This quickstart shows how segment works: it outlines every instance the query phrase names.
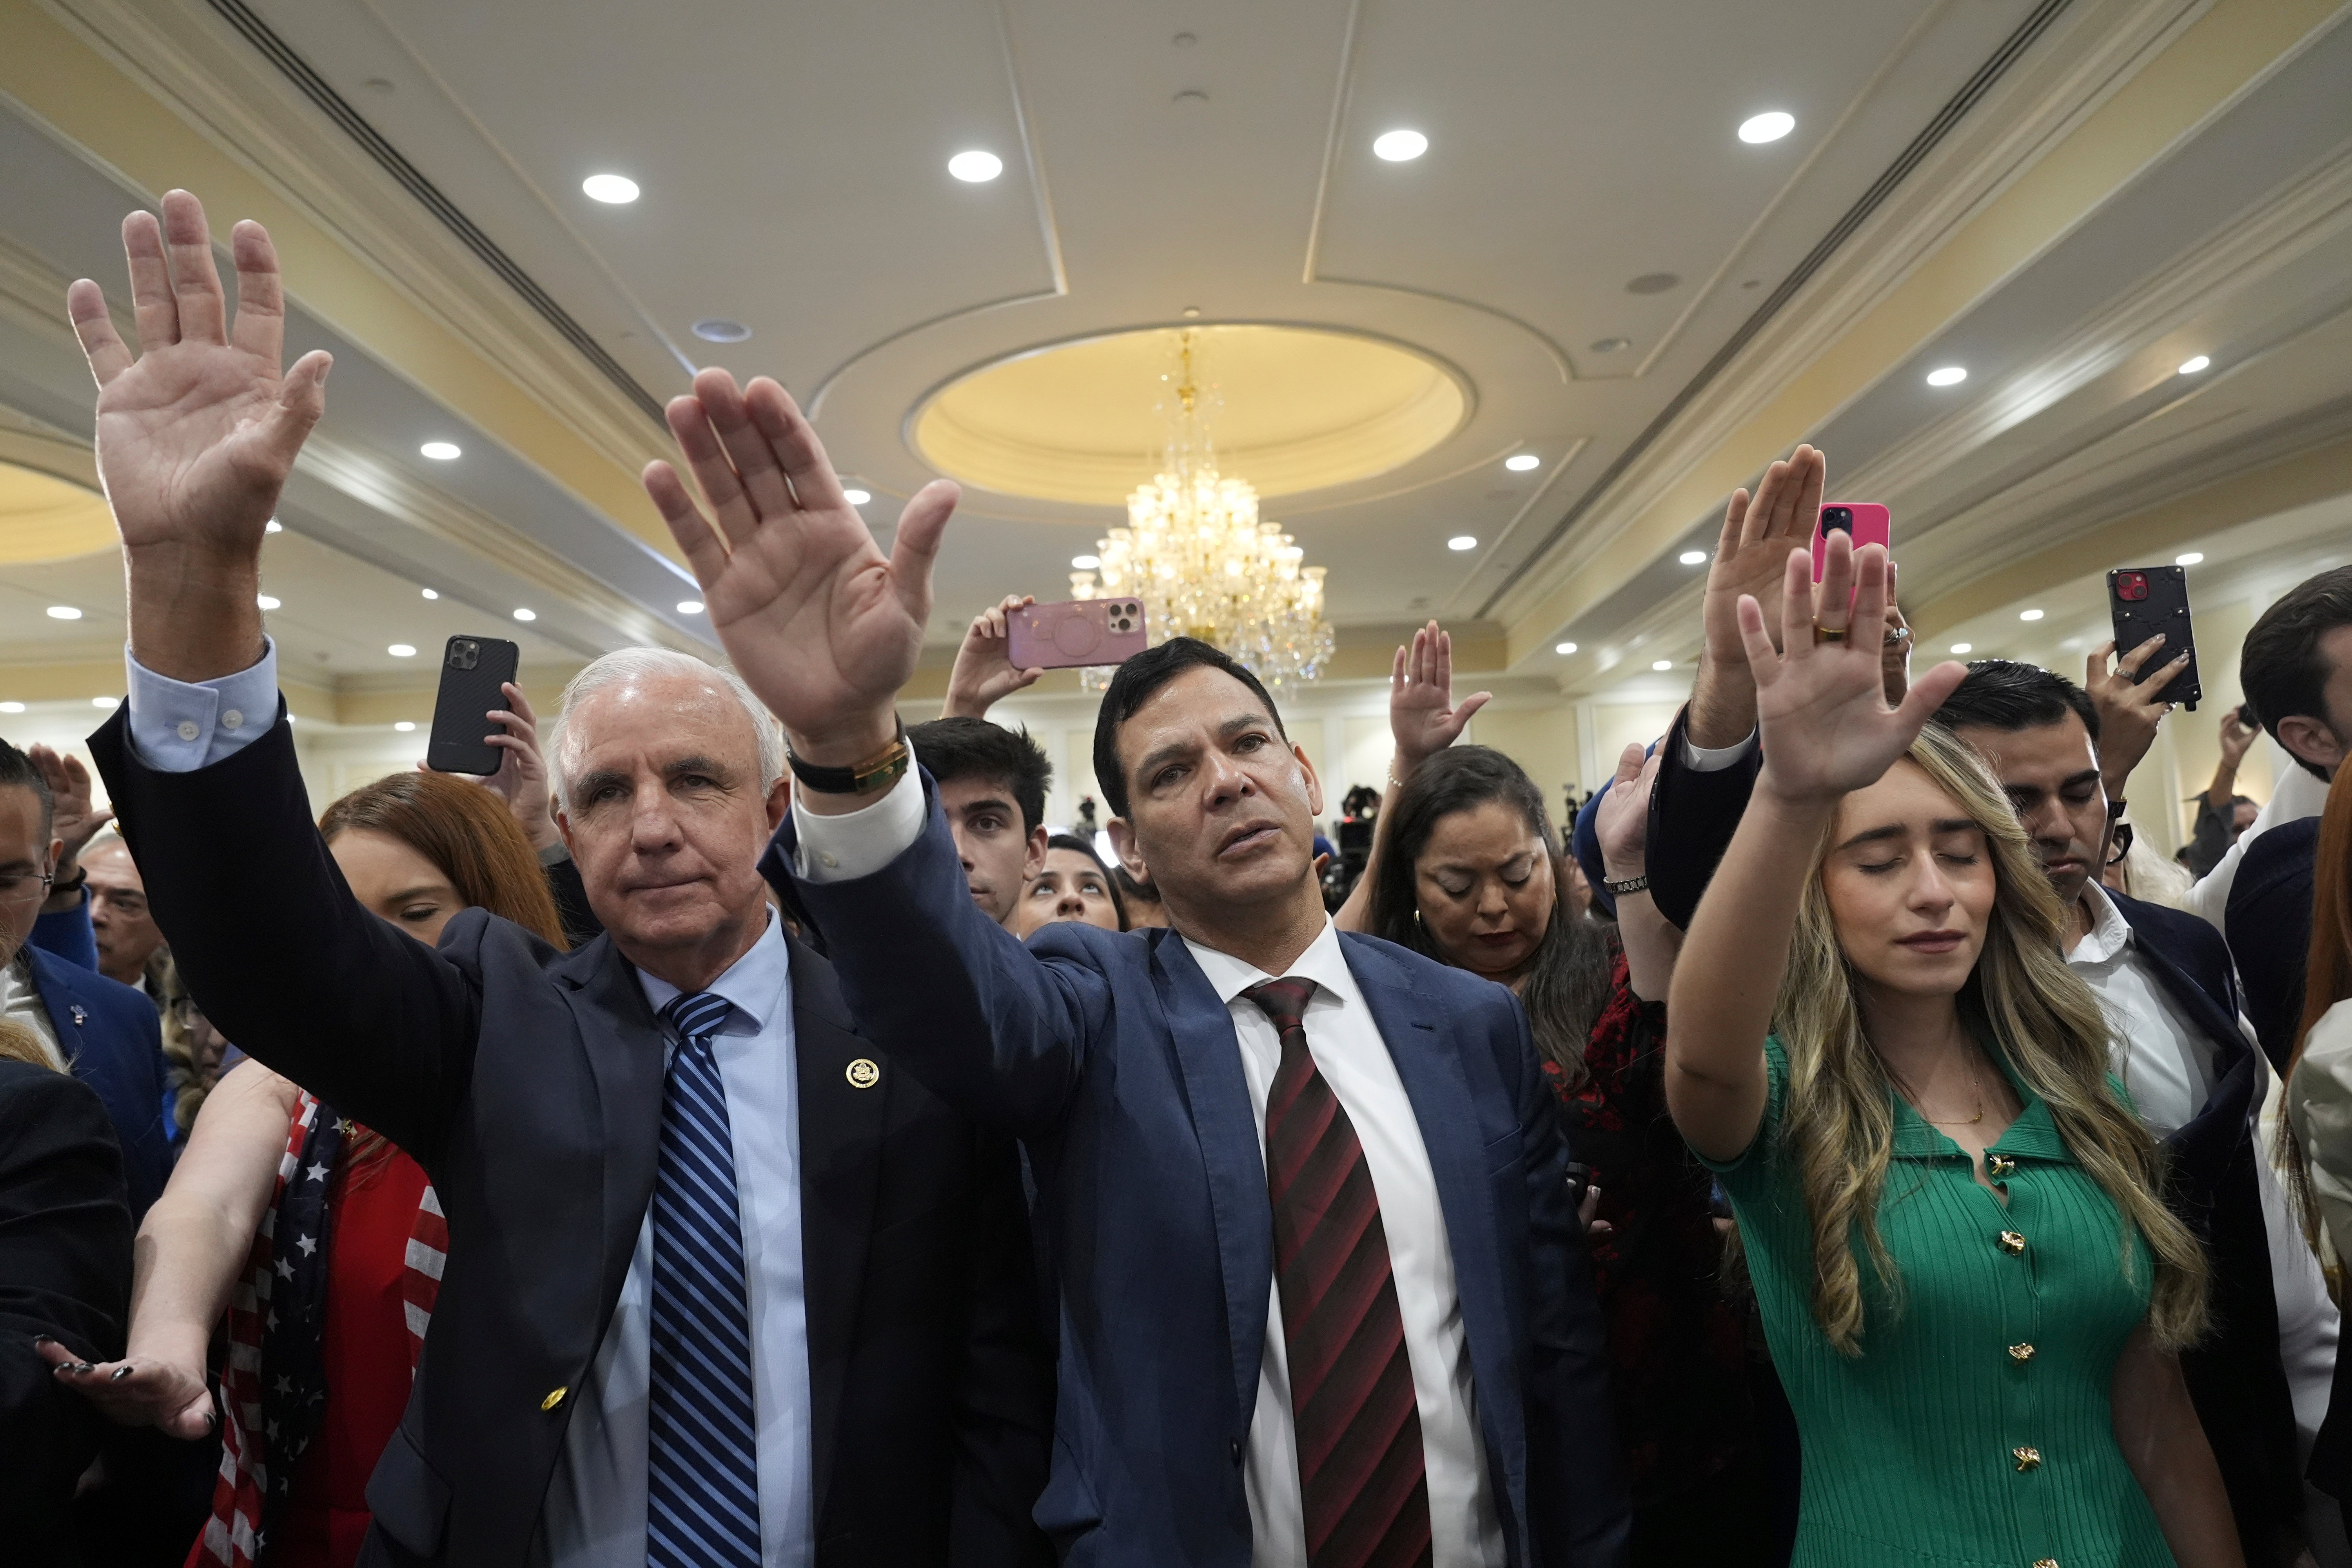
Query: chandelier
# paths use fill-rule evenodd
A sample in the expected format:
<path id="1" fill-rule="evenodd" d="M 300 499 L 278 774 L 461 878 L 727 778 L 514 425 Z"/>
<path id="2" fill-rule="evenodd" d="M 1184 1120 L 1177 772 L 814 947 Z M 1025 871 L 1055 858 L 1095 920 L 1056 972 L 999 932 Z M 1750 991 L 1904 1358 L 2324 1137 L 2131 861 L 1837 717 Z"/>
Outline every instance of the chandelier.
<path id="1" fill-rule="evenodd" d="M 1324 618 L 1324 567 L 1303 565 L 1304 552 L 1278 522 L 1260 521 L 1256 492 L 1245 480 L 1221 475 L 1202 421 L 1192 370 L 1193 333 L 1182 334 L 1176 426 L 1161 470 L 1128 500 L 1129 523 L 1097 542 L 1099 569 L 1072 574 L 1073 595 L 1080 600 L 1112 595 L 1142 599 L 1153 642 L 1185 634 L 1215 646 L 1252 670 L 1271 689 L 1301 685 L 1317 679 L 1333 654 L 1333 628 Z M 1081 674 L 1087 690 L 1106 688 L 1110 670 L 1088 668 Z"/>

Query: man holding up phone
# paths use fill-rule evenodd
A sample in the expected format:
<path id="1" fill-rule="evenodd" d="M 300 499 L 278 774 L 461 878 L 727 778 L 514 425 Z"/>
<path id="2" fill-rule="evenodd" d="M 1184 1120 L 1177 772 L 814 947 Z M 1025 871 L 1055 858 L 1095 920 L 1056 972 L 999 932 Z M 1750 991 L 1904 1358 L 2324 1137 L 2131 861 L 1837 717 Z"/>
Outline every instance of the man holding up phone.
<path id="1" fill-rule="evenodd" d="M 892 705 L 921 647 L 932 563 L 957 492 L 938 481 L 912 499 L 886 559 L 843 492 L 807 421 L 777 384 L 705 370 L 668 415 L 716 523 L 667 463 L 649 466 L 646 484 L 702 583 L 715 626 L 742 674 L 784 722 L 799 787 L 768 865 L 791 875 L 874 1037 L 952 1105 L 1027 1142 L 1058 1285 L 1062 1374 L 1054 1472 L 1035 1515 L 1068 1555 L 1091 1561 L 1268 1568 L 1421 1561 L 1449 1568 L 1619 1563 L 1627 1538 L 1597 1307 L 1564 1174 L 1570 1156 L 1517 1003 L 1503 989 L 1330 927 L 1310 848 L 1321 787 L 1255 677 L 1208 645 L 1180 637 L 1129 658 L 1105 695 L 1094 772 L 1161 890 L 1174 929 L 1134 936 L 1058 923 L 1024 947 L 971 905 L 945 824 L 898 731 Z M 1309 1203 L 1300 1172 L 1310 1163 L 1338 1184 Z"/>

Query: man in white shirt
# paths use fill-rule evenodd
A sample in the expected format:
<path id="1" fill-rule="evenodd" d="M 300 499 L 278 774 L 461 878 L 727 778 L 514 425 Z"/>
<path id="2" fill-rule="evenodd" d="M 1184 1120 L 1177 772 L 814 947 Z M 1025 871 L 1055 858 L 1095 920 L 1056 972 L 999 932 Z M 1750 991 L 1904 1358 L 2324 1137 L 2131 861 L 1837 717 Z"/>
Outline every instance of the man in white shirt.
<path id="1" fill-rule="evenodd" d="M 1180 637 L 1128 660 L 1107 692 L 1096 734 L 1096 777 L 1164 898 L 1173 929 L 1134 937 L 1064 922 L 1022 945 L 975 907 L 893 712 L 921 645 L 931 562 L 956 492 L 935 483 L 910 501 L 886 560 L 782 387 L 706 370 L 669 419 L 718 521 L 712 525 L 667 464 L 649 467 L 646 485 L 702 582 L 716 627 L 742 675 L 783 721 L 793 756 L 795 809 L 776 847 L 873 1037 L 952 1106 L 1027 1141 L 1060 1299 L 1061 1381 L 1055 1469 L 1036 1517 L 1068 1553 L 1103 1561 L 1330 1568 L 1417 1561 L 1439 1568 L 1618 1563 L 1626 1539 L 1598 1318 L 1565 1177 L 1568 1152 L 1517 1001 L 1497 986 L 1330 928 L 1311 853 L 1320 785 L 1255 677 L 1208 645 Z"/>

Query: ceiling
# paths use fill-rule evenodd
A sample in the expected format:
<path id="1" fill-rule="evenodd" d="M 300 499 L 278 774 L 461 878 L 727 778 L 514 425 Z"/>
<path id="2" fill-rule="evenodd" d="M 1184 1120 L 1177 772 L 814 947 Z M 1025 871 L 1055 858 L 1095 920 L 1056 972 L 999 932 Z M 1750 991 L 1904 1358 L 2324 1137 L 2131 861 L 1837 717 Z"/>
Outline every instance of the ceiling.
<path id="1" fill-rule="evenodd" d="M 2155 560 L 2352 491 L 2352 6 L 2318 0 L 1606 0 L 1416 7 L 1349 0 L 749 5 L 362 0 L 0 0 L 0 460 L 88 487 L 89 385 L 57 303 L 74 275 L 120 287 L 119 216 L 173 184 L 270 226 L 287 262 L 295 344 L 337 353 L 331 404 L 268 545 L 273 626 L 304 672 L 320 721 L 387 724 L 430 689 L 406 647 L 495 625 L 551 679 L 604 649 L 646 641 L 715 654 L 692 587 L 634 477 L 667 446 L 656 410 L 704 363 L 778 376 L 804 404 L 879 532 L 940 463 L 976 478 L 940 560 L 933 664 L 973 610 L 1009 591 L 1053 596 L 1142 478 L 1164 388 L 1140 371 L 1182 327 L 1291 349 L 1225 361 L 1222 448 L 1328 577 L 1343 664 L 1429 614 L 1473 636 L 1498 673 L 1590 694 L 1692 658 L 1698 569 L 1725 493 L 1801 438 L 1828 449 L 1836 494 L 1893 506 L 1904 597 L 1926 635 L 1948 638 L 2139 549 Z M 0 687 L 102 683 L 122 637 L 116 564 L 106 552 L 10 570 L 0 588 Z M 922 430 L 961 395 L 961 432 L 1019 458 L 974 466 Z M 2324 526 L 2263 546 L 2294 563 L 2352 553 Z M 1785 139 L 1749 145 L 1734 128 L 1769 109 L 1794 116 Z M 592 173 L 625 174 L 642 195 L 608 206 L 581 191 Z M 1352 440 L 1349 461 L 1285 465 L 1284 446 Z M 1427 136 L 1423 156 L 1391 163 L 1370 145 L 1398 127 Z M 980 148 L 1003 161 L 992 182 L 951 178 L 947 159 Z M 714 318 L 749 330 L 732 344 L 694 334 Z"/>

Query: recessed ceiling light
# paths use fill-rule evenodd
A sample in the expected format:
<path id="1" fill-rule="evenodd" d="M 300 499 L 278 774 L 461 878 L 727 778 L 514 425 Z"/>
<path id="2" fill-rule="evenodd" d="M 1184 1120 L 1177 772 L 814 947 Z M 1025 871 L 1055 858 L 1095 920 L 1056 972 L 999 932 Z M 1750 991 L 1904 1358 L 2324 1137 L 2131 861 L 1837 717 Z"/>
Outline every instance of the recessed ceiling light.
<path id="1" fill-rule="evenodd" d="M 1632 346 L 1632 340 L 1622 336 L 1612 336 L 1595 341 L 1590 346 L 1591 352 L 1601 354 L 1615 353 Z"/>
<path id="2" fill-rule="evenodd" d="M 269 533 L 278 533 L 283 531 L 283 525 L 277 518 L 272 518 L 265 524 L 265 532 Z"/>
<path id="3" fill-rule="evenodd" d="M 873 499 L 869 490 L 858 487 L 850 487 L 844 489 L 844 497 L 852 506 L 861 506 L 869 502 Z"/>
<path id="4" fill-rule="evenodd" d="M 1681 280 L 1678 275 L 1668 272 L 1653 272 L 1637 277 L 1630 280 L 1625 287 L 1627 291 L 1638 295 L 1659 294 L 1672 289 L 1678 286 Z"/>
<path id="5" fill-rule="evenodd" d="M 624 175 L 605 173 L 590 175 L 583 180 L 582 189 L 591 198 L 608 205 L 625 205 L 635 202 L 640 196 L 640 188 L 636 183 Z"/>
<path id="6" fill-rule="evenodd" d="M 84 612 L 78 607 L 68 605 L 49 605 L 46 612 L 49 618 L 64 621 L 75 621 L 83 618 Z"/>
<path id="7" fill-rule="evenodd" d="M 2198 374 L 2209 368 L 2211 362 L 2209 356 L 2200 354 L 2189 359 L 2179 365 L 2178 374 L 2186 375 Z"/>
<path id="8" fill-rule="evenodd" d="M 1972 643 L 1962 641 L 1949 644 L 1949 649 L 1952 653 L 1964 655 L 1973 651 L 1973 647 Z"/>
<path id="9" fill-rule="evenodd" d="M 1384 132 L 1373 141 L 1372 149 L 1377 157 L 1388 162 L 1405 162 L 1416 159 L 1425 153 L 1429 144 L 1427 137 L 1420 132 L 1408 129 L 1399 129 Z"/>
<path id="10" fill-rule="evenodd" d="M 97 696 L 90 700 L 93 707 L 110 710 L 119 706 L 120 699 L 110 696 Z"/>
<path id="11" fill-rule="evenodd" d="M 441 596 L 436 591 L 428 587 L 421 589 L 421 596 L 428 601 L 436 600 Z"/>
<path id="12" fill-rule="evenodd" d="M 386 651 L 392 658 L 405 658 L 415 657 L 416 649 L 414 646 L 404 643 L 388 644 Z"/>
<path id="13" fill-rule="evenodd" d="M 416 724 L 410 721 L 401 721 L 395 722 L 393 727 L 397 731 L 405 733 L 414 731 L 416 728 Z"/>
<path id="14" fill-rule="evenodd" d="M 1680 564 L 1690 566 L 1706 563 L 1709 559 L 1708 553 L 1703 550 L 1690 550 L 1680 552 L 1677 558 Z"/>
<path id="15" fill-rule="evenodd" d="M 14 714 L 26 711 L 26 705 L 20 701 L 0 701 L 0 712 Z"/>
<path id="16" fill-rule="evenodd" d="M 1578 651 L 1578 645 L 1572 641 L 1564 641 L 1555 645 L 1555 653 L 1561 655 L 1571 655 Z"/>
<path id="17" fill-rule="evenodd" d="M 276 596 L 264 594 L 257 595 L 257 605 L 264 611 L 273 611 L 281 607 L 281 600 Z"/>
<path id="18" fill-rule="evenodd" d="M 680 601 L 677 605 L 677 609 L 679 614 L 688 616 L 696 616 L 703 613 L 706 606 L 701 600 L 688 599 Z"/>
<path id="19" fill-rule="evenodd" d="M 2205 558 L 2203 552 L 2192 551 L 2181 553 L 2176 557 L 2176 564 L 2183 567 L 2191 566 L 2201 563 Z"/>
<path id="20" fill-rule="evenodd" d="M 751 328 L 741 322 L 723 318 L 709 318 L 693 322 L 691 331 L 698 337 L 709 342 L 722 343 L 733 343 L 747 341 L 751 335 Z"/>
<path id="21" fill-rule="evenodd" d="M 448 461 L 457 459 L 462 454 L 462 448 L 450 442 L 436 440 L 424 443 L 419 449 L 422 456 L 436 461 Z"/>
<path id="22" fill-rule="evenodd" d="M 1658 659 L 1652 662 L 1651 668 L 1656 672 L 1664 672 L 1673 669 L 1673 661 L 1669 659 Z"/>
<path id="23" fill-rule="evenodd" d="M 1927 384 L 1939 388 L 1957 384 L 1965 381 L 1969 373 L 1964 366 L 1945 366 L 1931 371 L 1926 378 Z"/>
<path id="24" fill-rule="evenodd" d="M 949 160 L 948 170 L 954 178 L 966 183 L 984 183 L 994 180 L 1001 174 L 1003 166 L 1001 158 L 992 153 L 980 150 L 968 150 L 955 154 Z"/>
<path id="25" fill-rule="evenodd" d="M 1458 552 L 1475 549 L 1478 542 L 1475 537 L 1465 534 L 1451 537 L 1446 542 L 1448 550 Z"/>
<path id="26" fill-rule="evenodd" d="M 535 621 L 537 617 L 536 612 L 527 607 L 518 607 L 512 613 L 513 618 L 520 622 L 529 622 Z"/>
<path id="27" fill-rule="evenodd" d="M 1099 569 L 1101 563 L 1097 555 L 1089 553 L 1072 556 L 1070 563 L 1074 569 L 1084 571 L 1094 571 Z"/>
<path id="28" fill-rule="evenodd" d="M 2025 622 L 2034 622 L 2043 618 L 2044 612 L 2038 608 L 2031 608 L 2020 612 L 2019 618 Z"/>
<path id="29" fill-rule="evenodd" d="M 1777 141 L 1788 135 L 1794 128 L 1795 121 L 1793 116 L 1784 111 L 1773 110 L 1758 114 L 1742 122 L 1738 129 L 1737 134 L 1743 142 L 1759 144 Z"/>
<path id="30" fill-rule="evenodd" d="M 1532 470 L 1540 466 L 1541 459 L 1538 456 L 1529 453 L 1519 453 L 1506 458 L 1504 467 L 1514 472 L 1524 472 Z"/>

